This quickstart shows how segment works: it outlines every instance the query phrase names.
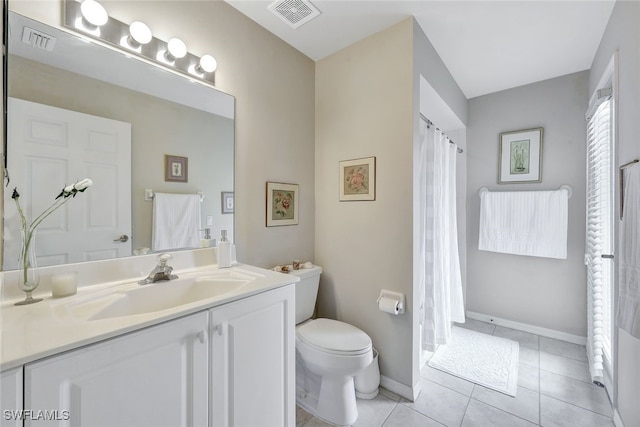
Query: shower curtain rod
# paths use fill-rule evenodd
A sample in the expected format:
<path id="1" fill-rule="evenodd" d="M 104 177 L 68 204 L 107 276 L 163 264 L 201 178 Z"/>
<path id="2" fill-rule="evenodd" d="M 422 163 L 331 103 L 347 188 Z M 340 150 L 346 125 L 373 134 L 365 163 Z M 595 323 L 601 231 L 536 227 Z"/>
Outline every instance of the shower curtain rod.
<path id="1" fill-rule="evenodd" d="M 627 168 L 635 164 L 640 162 L 640 160 L 638 159 L 634 159 L 634 160 L 620 166 L 619 169 L 622 170 Z"/>
<path id="2" fill-rule="evenodd" d="M 419 113 L 420 118 L 426 121 L 426 122 L 428 126 L 432 126 L 435 124 L 434 123 L 421 113 Z M 457 152 L 460 153 L 460 154 L 464 152 L 464 150 L 458 147 L 457 148 Z M 455 146 L 455 142 L 453 140 L 449 139 L 449 143 L 454 144 Z M 440 129 L 436 127 L 437 130 L 441 130 Z"/>

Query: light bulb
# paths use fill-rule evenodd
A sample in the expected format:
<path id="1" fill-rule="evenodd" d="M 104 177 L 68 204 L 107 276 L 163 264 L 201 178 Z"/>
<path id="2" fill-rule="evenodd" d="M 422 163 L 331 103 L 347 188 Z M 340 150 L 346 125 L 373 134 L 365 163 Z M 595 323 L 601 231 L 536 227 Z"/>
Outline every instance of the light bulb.
<path id="1" fill-rule="evenodd" d="M 185 43 L 181 40 L 177 38 L 171 38 L 168 42 L 168 48 L 167 52 L 168 60 L 173 61 L 176 59 L 184 57 L 187 53 L 187 49 Z"/>
<path id="2" fill-rule="evenodd" d="M 95 0 L 85 0 L 81 3 L 80 10 L 85 22 L 89 24 L 93 28 L 99 27 L 107 23 L 108 19 L 108 15 L 106 9 Z"/>
<path id="3" fill-rule="evenodd" d="M 217 67 L 217 62 L 215 58 L 213 56 L 206 54 L 201 57 L 198 65 L 199 71 L 204 72 L 211 73 L 215 71 Z"/>
<path id="4" fill-rule="evenodd" d="M 129 42 L 135 49 L 141 45 L 149 43 L 152 39 L 152 34 L 150 29 L 147 25 L 142 22 L 138 21 L 134 21 L 129 28 L 130 38 Z"/>

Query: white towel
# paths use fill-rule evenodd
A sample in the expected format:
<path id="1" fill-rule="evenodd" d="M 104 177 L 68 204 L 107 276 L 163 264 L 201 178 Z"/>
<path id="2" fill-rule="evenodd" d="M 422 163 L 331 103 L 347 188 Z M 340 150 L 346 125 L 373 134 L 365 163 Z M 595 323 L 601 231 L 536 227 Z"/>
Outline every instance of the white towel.
<path id="1" fill-rule="evenodd" d="M 479 238 L 479 249 L 489 251 L 522 255 L 563 259 L 567 258 L 568 195 L 568 190 L 563 189 L 554 191 L 528 191 L 494 192 L 484 191 L 481 195 L 481 204 Z"/>
<path id="2" fill-rule="evenodd" d="M 199 247 L 200 209 L 200 196 L 197 194 L 176 194 L 154 193 L 153 205 L 152 246 L 153 251 L 160 251 L 184 248 L 192 248 Z"/>
<path id="3" fill-rule="evenodd" d="M 633 166 L 625 172 L 625 183 L 623 217 L 620 228 L 619 263 L 619 297 L 617 313 L 617 325 L 636 338 L 640 338 L 640 166 Z"/>

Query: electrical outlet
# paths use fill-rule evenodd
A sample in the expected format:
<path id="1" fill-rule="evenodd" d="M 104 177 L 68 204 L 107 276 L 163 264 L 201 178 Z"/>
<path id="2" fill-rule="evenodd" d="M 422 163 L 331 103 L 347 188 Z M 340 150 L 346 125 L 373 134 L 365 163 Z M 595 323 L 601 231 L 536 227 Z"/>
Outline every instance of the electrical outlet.
<path id="1" fill-rule="evenodd" d="M 206 217 L 206 220 L 207 226 L 213 226 L 213 216 L 210 215 Z"/>

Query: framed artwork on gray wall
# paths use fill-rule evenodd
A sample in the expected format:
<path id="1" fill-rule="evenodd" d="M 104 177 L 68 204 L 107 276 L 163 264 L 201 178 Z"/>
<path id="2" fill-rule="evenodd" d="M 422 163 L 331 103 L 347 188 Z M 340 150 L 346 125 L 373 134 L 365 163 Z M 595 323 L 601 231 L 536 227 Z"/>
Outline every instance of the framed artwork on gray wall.
<path id="1" fill-rule="evenodd" d="M 298 212 L 299 200 L 298 196 L 299 186 L 296 184 L 291 184 L 272 182 L 267 182 L 266 220 L 266 227 L 277 226 L 298 225 Z"/>
<path id="2" fill-rule="evenodd" d="M 188 158 L 179 156 L 169 155 L 165 155 L 165 182 L 177 182 L 188 183 Z"/>
<path id="3" fill-rule="evenodd" d="M 221 192 L 221 198 L 222 214 L 230 214 L 234 213 L 234 193 L 232 192 Z"/>
<path id="4" fill-rule="evenodd" d="M 543 127 L 523 130 L 500 133 L 499 142 L 498 184 L 521 183 L 538 183 L 542 181 L 541 176 L 542 144 L 543 136 Z"/>
<path id="5" fill-rule="evenodd" d="M 339 161 L 340 173 L 340 190 L 339 201 L 375 201 L 376 157 L 368 157 L 359 159 Z"/>

